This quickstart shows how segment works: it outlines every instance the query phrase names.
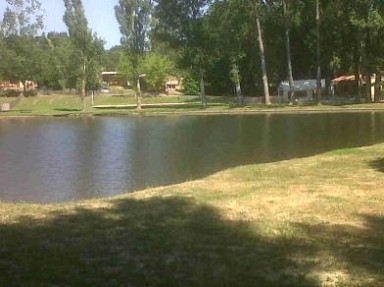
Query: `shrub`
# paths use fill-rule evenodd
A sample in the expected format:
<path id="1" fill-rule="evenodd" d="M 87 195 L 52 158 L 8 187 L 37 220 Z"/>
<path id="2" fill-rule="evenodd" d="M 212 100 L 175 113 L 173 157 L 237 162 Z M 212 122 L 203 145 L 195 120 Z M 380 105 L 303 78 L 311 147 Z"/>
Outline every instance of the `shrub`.
<path id="1" fill-rule="evenodd" d="M 146 74 L 145 81 L 149 86 L 149 87 L 157 92 L 164 90 L 165 85 L 167 76 L 168 76 L 173 72 L 174 68 L 174 64 L 171 60 L 164 56 L 156 53 L 150 53 L 144 58 L 140 64 L 140 73 Z"/>
<path id="2" fill-rule="evenodd" d="M 196 80 L 188 74 L 186 74 L 183 79 L 183 83 L 182 81 L 183 87 L 183 93 L 187 95 L 198 95 L 200 91 L 199 84 L 197 80 Z"/>
<path id="3" fill-rule="evenodd" d="M 20 91 L 14 90 L 5 90 L 1 92 L 1 96 L 8 97 L 18 97 L 21 93 Z"/>
<path id="4" fill-rule="evenodd" d="M 28 90 L 24 92 L 24 96 L 27 97 L 32 97 L 37 96 L 38 93 L 37 90 Z"/>

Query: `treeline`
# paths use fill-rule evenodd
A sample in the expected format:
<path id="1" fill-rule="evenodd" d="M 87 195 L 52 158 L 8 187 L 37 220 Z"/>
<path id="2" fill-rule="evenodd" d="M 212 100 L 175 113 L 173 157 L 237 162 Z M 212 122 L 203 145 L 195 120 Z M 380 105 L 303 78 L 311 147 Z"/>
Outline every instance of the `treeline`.
<path id="1" fill-rule="evenodd" d="M 41 35 L 43 26 L 42 7 L 37 0 L 7 1 L 8 5 L 1 22 L 0 45 L 0 78 L 9 80 L 34 80 L 42 87 L 53 89 L 77 88 L 84 94 L 87 89 L 98 88 L 101 70 L 117 70 L 136 90 L 139 107 L 141 83 L 145 80 L 151 89 L 158 91 L 162 88 L 167 74 L 183 77 L 185 87 L 189 93 L 200 93 L 205 104 L 205 91 L 210 94 L 231 95 L 236 94 L 241 102 L 242 96 L 264 96 L 265 102 L 269 103 L 269 92 L 274 93 L 279 82 L 285 80 L 292 81 L 298 79 L 325 79 L 328 86 L 333 78 L 346 74 L 355 75 L 355 96 L 358 101 L 362 96 L 371 101 L 371 75 L 376 74 L 375 88 L 380 92 L 384 57 L 384 2 L 379 0 L 193 0 L 120 0 L 115 10 L 122 37 L 121 45 L 105 52 L 103 43 L 88 26 L 81 0 L 64 0 L 66 11 L 63 18 L 68 28 L 68 33 L 53 32 Z M 318 100 L 328 96 L 328 92 L 318 89 Z M 361 88 L 364 80 L 359 75 L 365 75 L 365 88 Z"/>

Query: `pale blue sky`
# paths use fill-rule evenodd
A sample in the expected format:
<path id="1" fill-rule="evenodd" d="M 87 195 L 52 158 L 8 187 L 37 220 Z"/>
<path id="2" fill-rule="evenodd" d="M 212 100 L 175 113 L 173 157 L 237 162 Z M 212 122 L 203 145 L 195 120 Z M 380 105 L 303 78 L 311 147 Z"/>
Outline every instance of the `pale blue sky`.
<path id="1" fill-rule="evenodd" d="M 115 17 L 114 8 L 117 4 L 119 0 L 82 0 L 89 26 L 97 35 L 106 41 L 105 48 L 108 49 L 113 46 L 120 44 L 120 36 L 119 27 Z M 45 11 L 45 17 L 44 21 L 45 25 L 45 31 L 58 31 L 56 32 L 68 31 L 63 21 L 64 9 L 64 0 L 40 0 Z M 0 19 L 1 19 L 6 7 L 5 0 L 0 0 Z"/>

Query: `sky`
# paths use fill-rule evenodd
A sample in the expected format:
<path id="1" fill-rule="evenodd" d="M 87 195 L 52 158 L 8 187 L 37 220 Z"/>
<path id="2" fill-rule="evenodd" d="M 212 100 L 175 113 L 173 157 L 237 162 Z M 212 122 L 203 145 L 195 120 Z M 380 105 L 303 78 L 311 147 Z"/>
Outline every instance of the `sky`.
<path id="1" fill-rule="evenodd" d="M 105 48 L 107 49 L 120 44 L 120 36 L 119 26 L 115 17 L 114 8 L 118 3 L 118 0 L 82 0 L 88 22 L 89 28 L 105 41 Z M 44 21 L 45 27 L 44 32 L 54 31 L 59 32 L 68 31 L 63 21 L 64 9 L 64 0 L 40 0 L 45 11 L 45 16 Z M 0 19 L 2 19 L 6 6 L 5 0 L 0 0 Z"/>

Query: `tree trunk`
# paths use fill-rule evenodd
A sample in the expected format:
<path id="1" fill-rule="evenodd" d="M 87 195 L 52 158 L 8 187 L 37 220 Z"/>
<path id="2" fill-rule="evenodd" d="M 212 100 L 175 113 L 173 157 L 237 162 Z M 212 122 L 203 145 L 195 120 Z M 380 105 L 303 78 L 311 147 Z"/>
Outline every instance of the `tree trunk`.
<path id="1" fill-rule="evenodd" d="M 82 72 L 81 93 L 82 107 L 82 111 L 85 111 L 86 109 L 86 64 L 84 59 L 83 63 Z"/>
<path id="2" fill-rule="evenodd" d="M 202 101 L 202 105 L 205 107 L 207 104 L 207 102 L 205 90 L 204 74 L 201 70 L 200 75 L 200 96 Z"/>
<path id="3" fill-rule="evenodd" d="M 136 105 L 137 110 L 141 110 L 142 109 L 141 104 L 141 90 L 140 77 L 138 77 L 137 80 L 137 86 L 135 94 L 136 100 L 136 104 L 137 106 Z"/>
<path id="4" fill-rule="evenodd" d="M 242 91 L 241 90 L 240 73 L 239 68 L 235 60 L 232 64 L 231 74 L 231 78 L 235 85 L 235 94 L 237 102 L 238 105 L 242 105 L 243 103 Z"/>
<path id="5" fill-rule="evenodd" d="M 92 90 L 91 99 L 91 106 L 93 107 L 94 106 L 94 102 L 95 90 Z"/>
<path id="6" fill-rule="evenodd" d="M 258 35 L 258 39 L 260 52 L 260 57 L 262 72 L 262 77 L 264 92 L 264 96 L 266 106 L 271 104 L 269 92 L 269 88 L 267 72 L 265 54 L 263 39 L 261 26 L 260 21 L 257 15 L 256 16 L 256 22 Z"/>
<path id="7" fill-rule="evenodd" d="M 375 91 L 375 102 L 380 102 L 381 100 L 381 84 L 382 76 L 379 72 L 376 74 Z"/>
<path id="8" fill-rule="evenodd" d="M 243 104 L 243 99 L 241 90 L 241 86 L 240 81 L 236 81 L 236 95 L 238 104 L 241 105 Z"/>
<path id="9" fill-rule="evenodd" d="M 284 0 L 283 3 L 284 22 L 285 34 L 286 47 L 287 67 L 288 77 L 289 81 L 290 91 L 290 101 L 292 102 L 294 99 L 294 83 L 292 67 L 291 56 L 290 42 L 289 31 L 288 21 L 287 8 L 286 0 Z"/>
<path id="10" fill-rule="evenodd" d="M 316 98 L 317 102 L 321 102 L 321 59 L 320 42 L 321 38 L 320 37 L 320 5 L 319 1 L 321 0 L 316 0 L 316 25 L 317 45 L 316 52 L 317 60 L 317 64 L 316 83 Z"/>
<path id="11" fill-rule="evenodd" d="M 20 96 L 21 98 L 25 97 L 26 94 L 27 80 L 23 80 L 22 82 L 23 86 L 23 89 L 21 93 L 20 92 Z"/>
<path id="12" fill-rule="evenodd" d="M 360 75 L 361 77 L 361 64 L 362 58 L 361 43 L 359 33 L 358 31 L 358 37 L 355 49 L 354 58 L 355 61 L 354 66 L 355 81 L 357 93 L 355 95 L 355 101 L 356 103 L 360 103 L 361 99 L 361 87 L 362 85 Z"/>
<path id="13" fill-rule="evenodd" d="M 371 89 L 372 83 L 371 79 L 372 75 L 371 62 L 372 64 L 371 57 L 371 38 L 370 36 L 371 32 L 369 28 L 370 27 L 366 27 L 365 32 L 366 32 L 365 53 L 365 67 L 366 87 L 366 102 L 368 103 L 372 102 L 372 96 Z"/>
<path id="14" fill-rule="evenodd" d="M 366 87 L 365 91 L 366 95 L 365 94 L 366 98 L 366 102 L 368 103 L 372 102 L 371 97 L 371 78 L 372 76 L 370 71 L 367 71 L 366 74 L 365 79 L 366 77 L 366 85 L 365 85 Z"/>

